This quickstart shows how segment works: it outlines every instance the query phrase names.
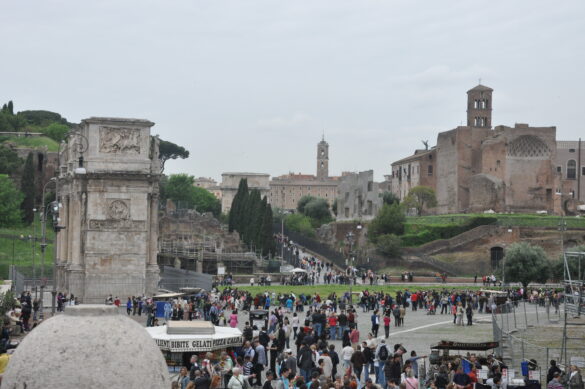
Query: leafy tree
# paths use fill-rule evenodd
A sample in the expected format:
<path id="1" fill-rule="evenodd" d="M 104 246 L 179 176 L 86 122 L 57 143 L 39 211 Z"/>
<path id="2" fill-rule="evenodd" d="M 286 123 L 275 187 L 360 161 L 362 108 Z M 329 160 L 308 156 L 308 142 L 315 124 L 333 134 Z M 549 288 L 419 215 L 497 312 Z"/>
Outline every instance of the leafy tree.
<path id="1" fill-rule="evenodd" d="M 25 162 L 21 183 L 21 190 L 24 195 L 21 205 L 21 208 L 23 212 L 23 221 L 27 224 L 33 223 L 34 218 L 34 210 L 36 194 L 35 175 L 35 170 L 33 164 L 33 154 L 29 153 Z"/>
<path id="2" fill-rule="evenodd" d="M 179 207 L 190 209 L 195 209 L 199 212 L 211 212 L 215 217 L 219 216 L 221 206 L 219 202 L 212 193 L 203 188 L 194 186 L 194 177 L 186 174 L 177 174 L 167 177 L 169 178 L 161 182 L 161 201 L 171 200 Z"/>
<path id="3" fill-rule="evenodd" d="M 398 204 L 400 203 L 400 199 L 394 193 L 390 192 L 384 192 L 382 196 L 383 200 L 383 203 L 386 204 L 391 205 L 395 203 Z"/>
<path id="4" fill-rule="evenodd" d="M 389 257 L 396 257 L 400 255 L 401 243 L 401 238 L 393 234 L 385 234 L 378 237 L 376 246 L 379 252 Z"/>
<path id="5" fill-rule="evenodd" d="M 66 125 L 55 122 L 40 130 L 43 134 L 59 143 L 64 140 L 66 136 L 70 129 L 71 128 Z"/>
<path id="6" fill-rule="evenodd" d="M 383 204 L 382 208 L 378 214 L 370 223 L 368 230 L 368 237 L 372 242 L 376 243 L 379 236 L 389 234 L 402 235 L 404 232 L 404 225 L 406 218 L 402 207 L 398 204 L 395 203 L 391 205 Z"/>
<path id="7" fill-rule="evenodd" d="M 320 198 L 314 198 L 305 205 L 303 213 L 307 216 L 314 220 L 318 222 L 319 225 L 328 222 L 332 220 L 328 202 L 324 199 Z"/>
<path id="8" fill-rule="evenodd" d="M 42 127 L 46 127 L 54 123 L 65 125 L 68 127 L 72 127 L 74 123 L 70 123 L 58 113 L 45 110 L 27 110 L 23 111 L 19 111 L 18 116 L 28 125 Z"/>
<path id="9" fill-rule="evenodd" d="M 298 212 L 310 218 L 311 222 L 314 227 L 318 227 L 323 224 L 331 221 L 332 219 L 330 210 L 328 202 L 324 199 L 306 195 L 302 197 L 297 204 L 297 208 Z"/>
<path id="10" fill-rule="evenodd" d="M 297 211 L 302 214 L 306 213 L 305 212 L 305 206 L 310 202 L 318 198 L 308 195 L 306 195 L 301 197 L 297 204 Z"/>
<path id="11" fill-rule="evenodd" d="M 10 148 L 0 144 L 0 174 L 12 174 L 20 168 L 23 162 L 18 156 L 16 152 Z"/>
<path id="12" fill-rule="evenodd" d="M 21 211 L 20 207 L 23 197 L 22 193 L 18 190 L 6 174 L 0 174 L 0 227 L 12 227 L 21 223 L 22 219 Z"/>
<path id="13" fill-rule="evenodd" d="M 210 212 L 216 217 L 220 216 L 221 210 L 221 204 L 219 200 L 210 192 L 204 188 L 194 186 L 194 205 L 196 210 L 201 213 L 206 212 Z"/>
<path id="14" fill-rule="evenodd" d="M 296 214 L 291 214 L 287 215 L 284 222 L 285 226 L 289 229 L 303 234 L 309 236 L 314 236 L 315 232 L 311 222 L 310 218 L 304 215 L 299 213 L 294 213 Z"/>
<path id="15" fill-rule="evenodd" d="M 520 282 L 523 286 L 525 290 L 530 282 L 536 282 L 545 283 L 551 275 L 551 270 L 550 263 L 543 249 L 539 246 L 534 246 L 526 242 L 521 242 L 510 245 L 505 254 L 505 281 Z"/>
<path id="16" fill-rule="evenodd" d="M 159 145 L 159 158 L 161 161 L 161 172 L 164 171 L 165 164 L 167 160 L 172 159 L 176 159 L 178 158 L 185 159 L 189 157 L 189 151 L 182 147 L 174 143 L 167 141 L 161 139 Z"/>
<path id="17" fill-rule="evenodd" d="M 4 293 L 0 294 L 0 324 L 2 324 L 6 321 L 10 321 L 6 315 L 7 313 L 16 307 L 16 298 L 11 290 L 8 290 Z"/>
<path id="18" fill-rule="evenodd" d="M 415 208 L 418 215 L 422 215 L 423 210 L 426 208 L 432 208 L 436 206 L 437 202 L 435 192 L 432 188 L 423 186 L 416 186 L 410 190 L 407 196 L 404 200 L 404 205 L 408 208 Z"/>

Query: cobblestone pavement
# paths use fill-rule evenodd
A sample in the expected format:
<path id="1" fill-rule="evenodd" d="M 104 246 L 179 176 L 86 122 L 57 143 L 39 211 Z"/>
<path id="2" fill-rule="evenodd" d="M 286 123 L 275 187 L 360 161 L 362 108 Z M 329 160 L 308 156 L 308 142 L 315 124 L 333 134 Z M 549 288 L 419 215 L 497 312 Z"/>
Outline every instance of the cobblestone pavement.
<path id="1" fill-rule="evenodd" d="M 390 329 L 390 336 L 386 343 L 392 345 L 400 342 L 408 351 L 415 350 L 418 355 L 426 355 L 430 353 L 430 346 L 441 340 L 453 340 L 466 342 L 483 342 L 493 340 L 491 315 L 475 313 L 473 326 L 454 326 L 453 321 L 453 316 L 449 314 L 427 315 L 425 310 L 412 311 L 409 307 L 404 322 L 404 326 L 395 327 L 393 317 Z M 360 332 L 360 339 L 365 340 L 371 329 L 370 312 L 364 312 L 358 306 L 358 328 Z M 245 322 L 249 320 L 249 313 L 242 310 L 239 314 L 239 328 L 243 329 Z M 147 316 L 131 316 L 130 317 L 145 326 Z M 335 340 L 331 342 L 336 345 L 336 350 L 341 350 L 341 340 Z M 291 335 L 290 342 L 290 348 L 297 352 Z M 381 340 L 384 334 L 383 327 L 381 327 L 378 335 Z M 305 319 L 305 311 L 299 314 L 301 321 Z M 120 308 L 125 315 L 125 308 Z M 290 319 L 292 314 L 286 314 Z"/>

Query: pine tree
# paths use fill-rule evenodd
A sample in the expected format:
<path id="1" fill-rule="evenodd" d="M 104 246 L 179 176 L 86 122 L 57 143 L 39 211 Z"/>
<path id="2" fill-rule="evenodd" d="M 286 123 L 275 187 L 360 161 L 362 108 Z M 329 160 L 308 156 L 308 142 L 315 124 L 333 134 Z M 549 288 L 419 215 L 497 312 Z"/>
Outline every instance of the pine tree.
<path id="1" fill-rule="evenodd" d="M 33 154 L 29 152 L 24 166 L 21 184 L 21 190 L 24 195 L 24 198 L 21 204 L 21 208 L 23 212 L 23 221 L 27 224 L 33 223 L 34 217 L 34 211 L 33 211 L 36 194 L 35 177 L 35 172 L 33 164 Z"/>
<path id="2" fill-rule="evenodd" d="M 14 115 L 13 102 L 11 101 L 9 101 L 7 106 L 7 110 L 10 115 Z"/>

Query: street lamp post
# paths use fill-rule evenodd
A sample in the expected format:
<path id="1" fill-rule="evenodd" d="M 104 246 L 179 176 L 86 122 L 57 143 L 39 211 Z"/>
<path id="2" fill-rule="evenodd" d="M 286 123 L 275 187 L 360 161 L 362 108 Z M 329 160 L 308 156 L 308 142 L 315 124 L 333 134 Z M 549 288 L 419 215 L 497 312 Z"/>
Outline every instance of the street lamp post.
<path id="1" fill-rule="evenodd" d="M 348 259 L 348 269 L 347 273 L 349 277 L 350 299 L 350 305 L 354 304 L 353 303 L 353 287 L 352 289 L 354 279 L 353 258 L 352 256 L 353 252 L 354 235 L 351 231 L 346 234 L 346 238 L 349 244 Z"/>
<path id="2" fill-rule="evenodd" d="M 44 287 L 45 289 L 44 281 L 45 259 L 45 253 L 47 245 L 46 238 L 46 224 L 47 214 L 50 209 L 45 206 L 45 195 L 47 186 L 52 183 L 56 183 L 56 177 L 52 177 L 43 187 L 42 194 L 41 221 L 41 242 L 40 246 L 41 250 L 41 284 L 40 313 L 41 319 L 45 318 L 44 317 Z"/>

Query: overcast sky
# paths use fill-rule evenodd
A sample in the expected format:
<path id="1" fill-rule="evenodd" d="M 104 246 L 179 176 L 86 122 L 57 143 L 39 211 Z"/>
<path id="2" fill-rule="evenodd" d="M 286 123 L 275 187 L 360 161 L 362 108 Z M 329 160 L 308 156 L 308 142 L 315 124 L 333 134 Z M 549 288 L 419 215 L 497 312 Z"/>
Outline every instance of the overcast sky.
<path id="1" fill-rule="evenodd" d="M 178 1 L 7 1 L 0 7 L 0 103 L 13 99 L 16 110 L 43 109 L 59 112 L 74 123 L 91 116 L 141 117 L 156 122 L 153 133 L 190 149 L 189 160 L 168 162 L 167 173 L 182 172 L 219 179 L 224 171 L 250 171 L 280 175 L 291 171 L 315 174 L 316 145 L 324 131 L 330 146 L 330 173 L 373 169 L 378 180 L 390 172 L 390 163 L 408 155 L 426 139 L 435 146 L 437 133 L 466 123 L 466 91 L 479 82 L 494 88 L 493 125 L 519 122 L 542 126 L 557 125 L 557 140 L 584 138 L 585 80 L 585 0 L 542 1 L 370 1 L 366 0 Z"/>

